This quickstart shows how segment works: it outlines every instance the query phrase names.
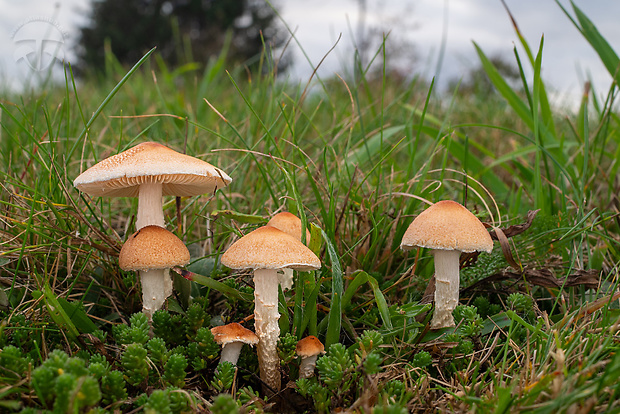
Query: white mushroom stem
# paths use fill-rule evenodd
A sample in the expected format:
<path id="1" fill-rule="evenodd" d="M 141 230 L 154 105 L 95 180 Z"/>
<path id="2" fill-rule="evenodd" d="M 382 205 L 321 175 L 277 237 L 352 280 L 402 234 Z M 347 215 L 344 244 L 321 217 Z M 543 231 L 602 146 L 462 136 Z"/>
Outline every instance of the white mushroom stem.
<path id="1" fill-rule="evenodd" d="M 279 283 L 281 286 L 283 291 L 291 289 L 293 284 L 293 269 L 287 268 L 280 270 L 278 274 L 278 279 Z"/>
<path id="2" fill-rule="evenodd" d="M 165 286 L 166 269 L 154 269 L 152 270 L 143 270 L 139 271 L 142 286 L 143 304 L 143 311 L 147 316 L 149 320 L 152 320 L 153 313 L 161 308 L 166 298 L 164 294 Z"/>
<path id="3" fill-rule="evenodd" d="M 138 209 L 136 219 L 136 229 L 139 230 L 149 225 L 156 225 L 165 229 L 165 223 L 163 211 L 163 185 L 160 183 L 144 183 L 139 186 Z M 173 288 L 173 283 L 168 271 L 161 274 L 162 282 L 157 282 L 157 286 L 163 286 L 163 292 L 157 294 L 158 300 L 163 293 L 163 298 L 156 310 L 160 309 L 166 298 L 172 294 Z M 143 282 L 143 290 L 145 285 Z"/>
<path id="4" fill-rule="evenodd" d="M 281 384 L 281 380 L 279 368 L 279 359 L 277 351 L 277 343 L 280 332 L 278 321 L 280 316 L 278 309 L 278 271 L 271 269 L 254 269 L 255 296 L 255 332 L 259 339 L 257 346 L 257 350 L 260 372 L 260 376 L 263 382 L 276 392 L 280 390 Z"/>
<path id="5" fill-rule="evenodd" d="M 319 355 L 315 355 L 306 357 L 302 357 L 299 369 L 299 378 L 311 378 L 314 374 L 317 359 Z"/>
<path id="6" fill-rule="evenodd" d="M 234 341 L 223 345 L 220 357 L 219 365 L 224 362 L 229 362 L 236 366 L 240 353 L 244 343 L 240 341 Z"/>
<path id="7" fill-rule="evenodd" d="M 452 313 L 459 301 L 459 265 L 460 251 L 456 250 L 438 250 L 433 250 L 435 264 L 435 308 L 431 323 L 431 329 L 438 329 L 448 327 L 454 327 L 455 323 Z"/>
<path id="8" fill-rule="evenodd" d="M 161 227 L 165 227 L 165 224 L 163 212 L 163 187 L 161 183 L 144 183 L 139 186 L 138 209 L 136 220 L 136 229 L 138 230 L 149 225 L 156 225 Z"/>

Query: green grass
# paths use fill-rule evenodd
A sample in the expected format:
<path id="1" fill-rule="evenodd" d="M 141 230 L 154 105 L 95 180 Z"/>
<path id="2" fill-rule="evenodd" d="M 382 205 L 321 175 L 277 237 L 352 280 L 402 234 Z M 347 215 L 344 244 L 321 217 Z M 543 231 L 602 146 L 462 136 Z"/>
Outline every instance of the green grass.
<path id="1" fill-rule="evenodd" d="M 297 274 L 293 290 L 281 294 L 282 350 L 284 379 L 296 379 L 296 363 L 286 346 L 311 333 L 328 345 L 345 344 L 350 360 L 331 347 L 316 384 L 290 386 L 281 394 L 293 405 L 282 410 L 334 411 L 338 406 L 368 413 L 373 405 L 423 411 L 539 412 L 618 411 L 618 274 L 620 226 L 617 202 L 618 182 L 619 120 L 614 111 L 615 85 L 603 101 L 596 99 L 597 90 L 585 95 L 577 113 L 568 115 L 551 106 L 541 71 L 544 40 L 533 49 L 514 26 L 526 56 L 513 52 L 523 80 L 518 89 L 504 80 L 480 47 L 474 45 L 495 92 L 487 96 L 455 93 L 438 97 L 433 85 L 418 79 L 403 81 L 361 67 L 359 80 L 336 77 L 319 79 L 309 88 L 228 66 L 225 54 L 203 66 L 190 63 L 173 71 L 150 52 L 132 69 L 122 68 L 109 55 L 105 75 L 78 83 L 68 74 L 65 87 L 19 96 L 5 95 L 0 102 L 0 347 L 0 408 L 53 408 L 31 381 L 33 371 L 57 348 L 86 361 L 91 376 L 96 369 L 91 354 L 104 353 L 110 366 L 132 379 L 138 369 L 130 364 L 127 347 L 139 330 L 129 318 L 141 309 L 140 287 L 134 274 L 119 270 L 116 258 L 125 239 L 132 233 L 137 200 L 89 198 L 72 187 L 73 178 L 93 163 L 149 139 L 210 162 L 228 173 L 234 182 L 216 194 L 180 200 L 165 200 L 165 221 L 190 248 L 194 281 L 168 303 L 170 320 L 160 326 L 184 326 L 181 334 L 157 332 L 168 348 L 191 359 L 191 350 L 200 343 L 184 335 L 222 320 L 240 321 L 252 314 L 251 278 L 220 266 L 218 258 L 237 237 L 265 223 L 273 213 L 283 209 L 297 214 L 312 232 L 310 246 L 324 263 L 321 271 Z M 443 199 L 460 201 L 492 227 L 505 229 L 525 222 L 529 211 L 540 210 L 528 229 L 495 245 L 494 251 L 463 262 L 461 304 L 476 306 L 476 313 L 462 307 L 461 325 L 453 332 L 429 332 L 430 306 L 423 296 L 433 271 L 432 257 L 427 250 L 400 251 L 400 240 L 411 220 L 430 203 Z M 189 365 L 184 381 L 155 363 L 155 346 L 143 341 L 152 361 L 148 381 L 127 384 L 118 409 L 180 404 L 175 392 L 141 395 L 182 383 L 194 410 L 209 408 L 220 389 L 213 386 L 216 359 L 206 358 L 203 366 Z M 573 21 L 615 78 L 618 58 L 586 16 L 573 5 Z M 239 362 L 235 399 L 247 403 L 262 386 L 254 374 L 256 359 L 248 349 Z M 105 373 L 98 377 L 104 397 L 95 406 L 112 408 L 104 399 L 112 392 Z M 61 367 L 84 379 L 75 361 Z M 13 358 L 10 346 L 18 347 L 28 359 Z M 370 340 L 372 330 L 379 332 L 381 345 Z M 381 367 L 372 366 L 377 354 Z"/>

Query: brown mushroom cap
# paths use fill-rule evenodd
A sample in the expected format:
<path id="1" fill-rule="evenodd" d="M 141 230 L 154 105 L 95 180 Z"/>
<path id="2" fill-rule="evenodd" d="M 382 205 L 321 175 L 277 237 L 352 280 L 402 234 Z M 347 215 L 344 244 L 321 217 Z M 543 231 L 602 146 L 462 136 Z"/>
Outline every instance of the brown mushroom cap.
<path id="1" fill-rule="evenodd" d="M 138 197 L 140 183 L 161 183 L 163 187 L 163 195 L 186 196 L 192 196 L 214 192 L 218 188 L 223 188 L 233 180 L 221 170 L 204 161 L 175 151 L 163 145 L 152 142 L 144 142 L 118 154 L 105 159 L 85 171 L 74 180 L 74 187 L 93 196 L 122 197 Z"/>
<path id="2" fill-rule="evenodd" d="M 301 241 L 301 233 L 302 223 L 300 218 L 289 212 L 280 212 L 272 217 L 267 224 L 280 230 L 292 236 Z M 310 232 L 306 228 L 306 242 L 308 242 L 310 238 Z"/>
<path id="3" fill-rule="evenodd" d="M 119 266 L 124 270 L 141 270 L 164 269 L 187 264 L 190 260 L 190 254 L 187 248 L 182 241 L 169 231 L 159 226 L 151 225 L 139 230 L 130 236 L 123 246 L 119 255 Z"/>
<path id="4" fill-rule="evenodd" d="M 450 250 L 458 250 L 464 252 L 485 251 L 490 253 L 493 247 L 493 242 L 489 233 L 479 219 L 463 206 L 455 201 L 443 200 L 432 205 L 415 218 L 406 231 L 401 242 L 401 248 L 408 250 L 416 246 L 433 249 Z"/>
<path id="5" fill-rule="evenodd" d="M 309 249 L 298 240 L 284 232 L 271 226 L 266 225 L 247 234 L 231 245 L 221 258 L 221 263 L 232 269 L 275 269 L 290 268 L 305 271 L 317 269 L 321 267 L 320 259 Z"/>
<path id="6" fill-rule="evenodd" d="M 251 345 L 257 344 L 259 340 L 255 333 L 239 324 L 234 322 L 222 326 L 218 326 L 211 328 L 211 332 L 214 336 L 214 339 L 218 344 L 223 345 L 233 342 L 242 342 Z"/>
<path id="7" fill-rule="evenodd" d="M 302 339 L 297 343 L 296 348 L 296 352 L 300 357 L 304 358 L 324 353 L 324 346 L 316 336 L 311 335 Z"/>

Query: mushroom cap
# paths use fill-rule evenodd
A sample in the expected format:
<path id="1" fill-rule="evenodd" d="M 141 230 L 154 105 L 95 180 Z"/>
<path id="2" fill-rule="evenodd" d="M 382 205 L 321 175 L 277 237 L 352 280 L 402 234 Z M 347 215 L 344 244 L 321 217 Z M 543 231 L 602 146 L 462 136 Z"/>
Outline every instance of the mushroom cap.
<path id="1" fill-rule="evenodd" d="M 318 355 L 324 353 L 324 346 L 316 336 L 311 335 L 302 339 L 297 343 L 296 347 L 296 351 L 297 355 L 303 358 Z"/>
<path id="2" fill-rule="evenodd" d="M 302 223 L 300 218 L 293 214 L 289 212 L 280 212 L 272 217 L 267 224 L 280 230 L 292 236 L 301 241 L 301 235 Z M 310 232 L 306 228 L 306 242 L 310 241 Z"/>
<path id="3" fill-rule="evenodd" d="M 493 242 L 489 233 L 479 219 L 459 203 L 449 200 L 443 200 L 432 205 L 415 218 L 406 231 L 401 242 L 401 249 L 409 250 L 416 246 L 433 249 L 450 250 L 456 250 L 464 252 L 484 251 L 490 253 L 493 247 Z"/>
<path id="4" fill-rule="evenodd" d="M 161 183 L 163 187 L 163 195 L 186 196 L 193 196 L 213 192 L 218 188 L 224 187 L 233 180 L 223 171 L 204 161 L 175 151 L 163 145 L 153 142 L 144 142 L 125 151 L 105 159 L 85 171 L 74 180 L 74 186 L 92 196 L 123 197 L 138 197 L 140 183 Z"/>
<path id="5" fill-rule="evenodd" d="M 174 266 L 183 266 L 190 262 L 190 254 L 187 248 L 181 240 L 172 233 L 164 228 L 154 225 L 150 225 L 142 228 L 129 237 L 123 246 L 119 255 L 119 266 L 124 270 L 149 270 L 170 268 Z"/>
<path id="6" fill-rule="evenodd" d="M 317 269 L 321 267 L 320 259 L 297 239 L 274 227 L 266 225 L 247 234 L 231 245 L 221 258 L 221 264 L 233 269 L 275 269 L 290 268 L 305 271 Z"/>
<path id="7" fill-rule="evenodd" d="M 253 332 L 251 330 L 247 329 L 238 323 L 233 322 L 222 326 L 218 326 L 211 328 L 211 333 L 213 334 L 215 342 L 223 346 L 224 345 L 233 342 L 242 342 L 246 344 L 253 345 L 257 344 L 259 340 L 258 336 Z"/>

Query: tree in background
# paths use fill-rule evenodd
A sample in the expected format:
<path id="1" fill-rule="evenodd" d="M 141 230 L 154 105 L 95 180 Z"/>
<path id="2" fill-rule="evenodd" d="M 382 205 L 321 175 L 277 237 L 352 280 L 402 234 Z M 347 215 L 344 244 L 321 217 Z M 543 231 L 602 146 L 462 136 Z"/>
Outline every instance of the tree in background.
<path id="1" fill-rule="evenodd" d="M 276 13 L 265 0 L 94 0 L 90 16 L 90 23 L 81 29 L 78 51 L 78 70 L 83 71 L 104 69 L 106 43 L 116 58 L 123 64 L 133 64 L 147 51 L 156 45 L 163 60 L 172 65 L 192 60 L 206 62 L 210 57 L 219 55 L 230 34 L 230 48 L 228 57 L 252 67 L 258 62 L 257 58 L 266 46 L 271 51 L 283 45 L 285 34 L 276 23 Z M 280 64 L 278 70 L 283 71 L 286 65 Z"/>

